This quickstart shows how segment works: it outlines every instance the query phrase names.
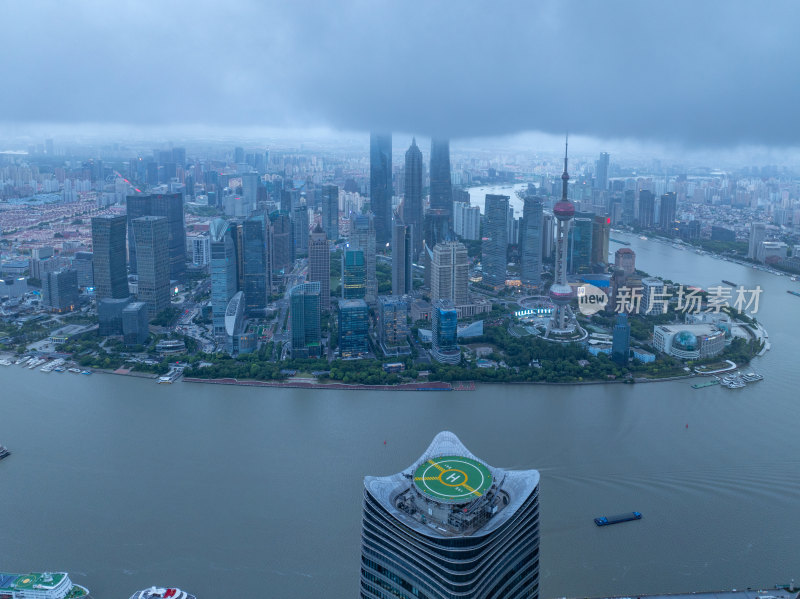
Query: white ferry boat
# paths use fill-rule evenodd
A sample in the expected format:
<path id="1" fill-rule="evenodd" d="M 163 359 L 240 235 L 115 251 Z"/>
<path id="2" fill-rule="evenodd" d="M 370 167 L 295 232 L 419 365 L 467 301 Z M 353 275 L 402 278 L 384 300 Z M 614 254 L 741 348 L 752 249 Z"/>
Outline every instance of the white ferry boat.
<path id="1" fill-rule="evenodd" d="M 89 591 L 85 587 L 72 583 L 66 572 L 18 574 L 0 573 L 0 598 L 6 599 L 76 599 L 88 597 Z"/>
<path id="2" fill-rule="evenodd" d="M 131 599 L 196 599 L 196 596 L 188 593 L 177 588 L 155 587 L 152 587 L 133 594 Z"/>

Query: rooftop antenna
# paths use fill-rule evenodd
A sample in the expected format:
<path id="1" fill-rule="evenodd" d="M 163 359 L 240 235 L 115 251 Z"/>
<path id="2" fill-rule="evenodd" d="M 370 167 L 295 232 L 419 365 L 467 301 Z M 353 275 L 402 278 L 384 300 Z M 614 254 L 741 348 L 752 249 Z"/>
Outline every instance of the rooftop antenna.
<path id="1" fill-rule="evenodd" d="M 562 201 L 568 201 L 568 182 L 569 178 L 567 164 L 568 166 L 568 132 L 566 135 L 565 146 L 564 169 L 562 176 Z"/>

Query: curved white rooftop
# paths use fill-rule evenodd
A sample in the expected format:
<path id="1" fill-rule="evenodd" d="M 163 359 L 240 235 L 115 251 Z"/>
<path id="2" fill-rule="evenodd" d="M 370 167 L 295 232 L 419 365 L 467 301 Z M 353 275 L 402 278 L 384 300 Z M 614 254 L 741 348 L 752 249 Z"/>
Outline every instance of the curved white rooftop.
<path id="1" fill-rule="evenodd" d="M 243 317 L 244 305 L 243 299 L 244 295 L 243 291 L 238 291 L 231 299 L 227 305 L 224 320 L 226 332 L 230 337 L 237 333 L 237 329 Z"/>

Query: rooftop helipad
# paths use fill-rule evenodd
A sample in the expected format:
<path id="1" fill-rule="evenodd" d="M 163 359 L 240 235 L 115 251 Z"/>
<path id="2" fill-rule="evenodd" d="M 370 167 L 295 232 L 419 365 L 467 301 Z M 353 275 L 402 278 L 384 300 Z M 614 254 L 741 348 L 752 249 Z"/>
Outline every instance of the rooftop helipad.
<path id="1" fill-rule="evenodd" d="M 415 484 L 419 490 L 427 496 L 437 501 L 448 503 L 465 503 L 482 496 L 492 485 L 492 476 L 488 468 L 477 460 L 468 457 L 456 456 L 442 456 L 432 458 L 419 465 L 414 474 Z"/>

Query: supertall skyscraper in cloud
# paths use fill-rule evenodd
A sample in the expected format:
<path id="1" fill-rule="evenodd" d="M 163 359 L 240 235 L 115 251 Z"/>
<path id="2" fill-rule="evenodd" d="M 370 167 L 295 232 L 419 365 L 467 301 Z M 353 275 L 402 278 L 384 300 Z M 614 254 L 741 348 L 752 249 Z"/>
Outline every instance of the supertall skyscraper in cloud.
<path id="1" fill-rule="evenodd" d="M 449 139 L 433 139 L 431 143 L 430 172 L 430 210 L 441 210 L 447 217 L 452 230 L 453 204 L 453 198 L 451 178 Z"/>
<path id="2" fill-rule="evenodd" d="M 370 201 L 371 209 L 375 217 L 375 230 L 377 243 L 382 246 L 391 241 L 392 202 L 392 135 L 388 134 L 371 133 L 370 138 Z"/>

